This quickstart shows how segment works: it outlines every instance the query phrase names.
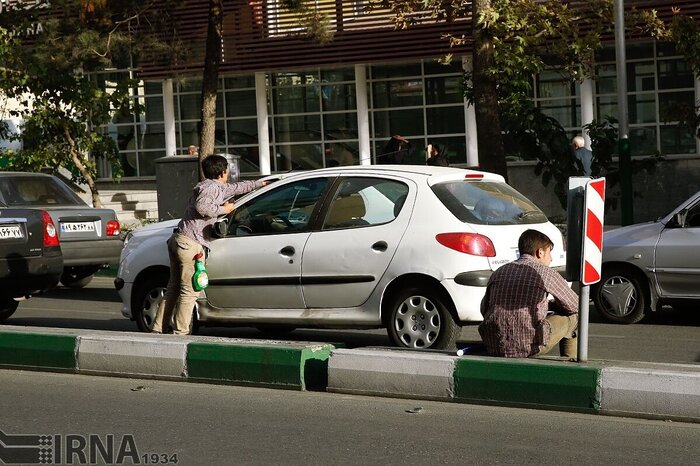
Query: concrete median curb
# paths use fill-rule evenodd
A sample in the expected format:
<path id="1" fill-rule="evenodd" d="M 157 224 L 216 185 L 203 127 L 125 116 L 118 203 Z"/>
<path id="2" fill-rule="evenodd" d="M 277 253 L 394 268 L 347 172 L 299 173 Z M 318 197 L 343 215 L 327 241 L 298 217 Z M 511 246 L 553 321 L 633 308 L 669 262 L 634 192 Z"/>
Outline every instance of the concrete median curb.
<path id="1" fill-rule="evenodd" d="M 254 340 L 210 337 L 182 337 L 125 332 L 85 331 L 31 327 L 0 326 L 0 367 L 214 383 L 224 383 L 296 390 L 316 390 L 342 393 L 524 407 L 625 416 L 700 422 L 700 365 L 662 364 L 613 361 L 593 361 L 582 364 L 565 362 L 556 358 L 508 359 L 473 356 L 458 357 L 444 352 L 375 348 L 345 349 L 322 343 Z"/>
<path id="2" fill-rule="evenodd" d="M 300 390 L 325 390 L 327 383 L 327 362 L 333 346 L 328 344 L 318 344 L 299 342 L 263 342 L 251 340 L 204 337 L 178 337 L 170 335 L 153 335 L 125 332 L 125 333 L 18 327 L 7 326 L 0 329 L 0 367 L 63 371 L 90 374 L 236 384 Z"/>
<path id="3" fill-rule="evenodd" d="M 412 352 L 401 349 L 335 349 L 331 354 L 328 367 L 329 378 L 328 391 L 334 392 L 394 397 L 447 400 L 457 402 L 513 406 L 649 418 L 700 422 L 700 366 L 673 364 L 629 363 L 617 361 L 593 361 L 583 364 L 566 362 L 556 359 L 505 359 L 475 356 L 459 357 L 441 352 Z"/>

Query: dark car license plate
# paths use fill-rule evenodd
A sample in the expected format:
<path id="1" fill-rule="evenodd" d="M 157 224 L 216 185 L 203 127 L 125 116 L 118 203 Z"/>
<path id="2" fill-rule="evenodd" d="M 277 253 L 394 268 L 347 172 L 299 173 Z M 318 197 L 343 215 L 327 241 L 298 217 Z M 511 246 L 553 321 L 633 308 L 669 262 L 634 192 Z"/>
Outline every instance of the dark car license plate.
<path id="1" fill-rule="evenodd" d="M 19 225 L 4 225 L 0 227 L 0 239 L 20 239 L 24 237 L 21 229 Z"/>

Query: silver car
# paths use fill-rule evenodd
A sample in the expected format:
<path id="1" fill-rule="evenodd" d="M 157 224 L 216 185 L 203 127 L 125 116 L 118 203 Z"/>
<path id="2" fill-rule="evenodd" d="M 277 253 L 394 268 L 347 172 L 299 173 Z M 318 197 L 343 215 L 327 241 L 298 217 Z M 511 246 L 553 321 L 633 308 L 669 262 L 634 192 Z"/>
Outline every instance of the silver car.
<path id="1" fill-rule="evenodd" d="M 118 262 L 123 243 L 120 237 L 120 225 L 113 209 L 97 209 L 89 206 L 58 178 L 49 174 L 14 172 L 0 172 L 0 207 L 42 209 L 48 212 L 58 230 L 64 262 L 64 269 L 60 280 L 63 285 L 74 288 L 80 288 L 86 286 L 100 267 Z"/>
<path id="2" fill-rule="evenodd" d="M 668 214 L 656 221 L 624 227 L 606 232 L 604 238 L 602 276 L 601 281 L 592 288 L 591 294 L 597 309 L 604 319 L 611 322 L 628 324 L 637 322 L 643 318 L 646 312 L 659 309 L 664 303 L 677 307 L 700 306 L 700 191 Z"/>

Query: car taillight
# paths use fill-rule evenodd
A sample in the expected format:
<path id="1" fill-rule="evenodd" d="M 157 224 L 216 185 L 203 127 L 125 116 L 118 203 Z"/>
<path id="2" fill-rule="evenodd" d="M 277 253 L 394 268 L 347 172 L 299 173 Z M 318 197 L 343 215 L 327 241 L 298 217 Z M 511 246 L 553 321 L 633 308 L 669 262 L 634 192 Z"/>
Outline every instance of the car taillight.
<path id="1" fill-rule="evenodd" d="M 468 254 L 477 256 L 492 257 L 496 256 L 495 248 L 492 242 L 488 237 L 474 233 L 441 233 L 436 235 L 436 239 L 440 244 L 457 251 Z"/>
<path id="2" fill-rule="evenodd" d="M 59 238 L 54 224 L 50 216 L 46 211 L 42 211 L 43 233 L 43 246 L 48 247 L 59 246 Z"/>
<path id="3" fill-rule="evenodd" d="M 106 235 L 109 236 L 118 236 L 120 233 L 120 223 L 115 220 L 111 220 L 107 222 L 106 227 Z"/>

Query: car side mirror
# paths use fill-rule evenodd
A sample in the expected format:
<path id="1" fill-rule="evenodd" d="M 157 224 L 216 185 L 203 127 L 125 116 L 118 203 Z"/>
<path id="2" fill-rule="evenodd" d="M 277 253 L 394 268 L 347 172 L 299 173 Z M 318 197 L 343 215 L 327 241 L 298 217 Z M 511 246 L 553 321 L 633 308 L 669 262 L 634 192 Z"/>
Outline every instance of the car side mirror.
<path id="1" fill-rule="evenodd" d="M 213 233 L 215 237 L 223 238 L 227 236 L 228 228 L 228 218 L 221 218 L 216 221 L 213 226 Z"/>

